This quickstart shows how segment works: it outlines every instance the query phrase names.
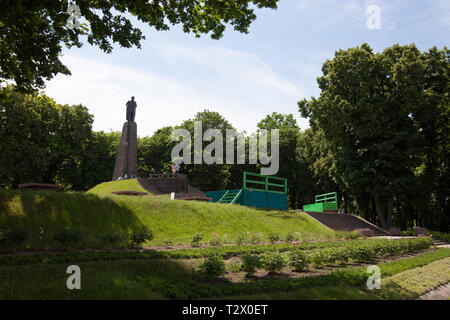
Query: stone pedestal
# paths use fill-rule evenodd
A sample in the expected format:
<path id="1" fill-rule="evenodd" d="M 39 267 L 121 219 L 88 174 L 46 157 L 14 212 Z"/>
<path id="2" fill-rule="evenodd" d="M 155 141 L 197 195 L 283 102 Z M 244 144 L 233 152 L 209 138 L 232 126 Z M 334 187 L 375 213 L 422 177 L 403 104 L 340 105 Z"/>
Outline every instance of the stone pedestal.
<path id="1" fill-rule="evenodd" d="M 134 122 L 125 122 L 123 126 L 122 133 L 117 156 L 113 175 L 112 180 L 116 180 L 120 177 L 127 175 L 128 178 L 133 177 L 137 177 L 137 124 Z"/>

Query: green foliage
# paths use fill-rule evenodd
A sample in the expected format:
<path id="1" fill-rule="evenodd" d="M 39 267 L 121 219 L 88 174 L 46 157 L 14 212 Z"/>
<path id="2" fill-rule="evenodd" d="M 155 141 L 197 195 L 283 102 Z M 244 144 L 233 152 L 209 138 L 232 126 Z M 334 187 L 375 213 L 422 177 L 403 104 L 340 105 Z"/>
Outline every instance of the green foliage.
<path id="1" fill-rule="evenodd" d="M 268 252 L 263 254 L 261 259 L 264 269 L 270 272 L 271 273 L 277 273 L 279 272 L 286 266 L 287 262 L 285 256 L 281 253 L 277 251 L 273 252 Z"/>
<path id="2" fill-rule="evenodd" d="M 434 239 L 436 238 L 443 241 L 450 242 L 450 233 L 447 233 L 435 231 L 429 231 L 429 233 L 432 237 Z"/>
<path id="3" fill-rule="evenodd" d="M 246 233 L 240 233 L 237 235 L 235 240 L 235 244 L 239 246 L 244 244 L 249 241 L 249 234 L 248 232 Z"/>
<path id="4" fill-rule="evenodd" d="M 296 240 L 296 238 L 292 232 L 290 232 L 286 234 L 285 241 L 288 242 L 292 242 Z"/>
<path id="5" fill-rule="evenodd" d="M 256 244 L 263 243 L 264 241 L 264 237 L 263 233 L 259 232 L 261 233 L 255 233 L 251 234 L 250 241 L 252 244 Z"/>
<path id="6" fill-rule="evenodd" d="M 294 250 L 289 253 L 289 265 L 292 266 L 295 271 L 300 272 L 307 270 L 310 262 L 310 259 L 307 254 L 299 250 Z"/>
<path id="7" fill-rule="evenodd" d="M 313 156 L 312 168 L 317 177 L 329 175 L 336 182 L 342 185 L 351 198 L 356 200 L 359 208 L 368 215 L 376 210 L 378 223 L 385 229 L 391 227 L 392 219 L 402 222 L 423 219 L 432 224 L 449 221 L 442 211 L 449 199 L 442 194 L 448 191 L 448 171 L 445 159 L 448 159 L 447 137 L 450 127 L 448 120 L 450 52 L 445 46 L 441 51 L 433 48 L 426 52 L 420 52 L 415 45 L 395 45 L 375 54 L 368 44 L 364 44 L 359 47 L 337 51 L 333 59 L 326 61 L 323 66 L 323 76 L 317 79 L 321 92 L 320 97 L 298 102 L 302 116 L 310 118 L 312 134 L 324 139 L 309 149 L 321 156 Z"/>
<path id="8" fill-rule="evenodd" d="M 275 243 L 279 241 L 280 240 L 280 236 L 276 233 L 272 232 L 268 234 L 268 238 L 271 243 Z"/>
<path id="9" fill-rule="evenodd" d="M 104 232 L 104 233 L 101 238 L 102 240 L 103 241 L 108 244 L 117 244 L 124 240 L 124 236 L 120 233 L 115 231 L 107 231 L 109 232 Z"/>
<path id="10" fill-rule="evenodd" d="M 153 235 L 152 231 L 146 228 L 140 228 L 142 229 L 135 230 L 134 229 L 130 235 L 130 239 L 131 243 L 138 246 L 148 241 L 150 241 L 153 239 Z"/>
<path id="11" fill-rule="evenodd" d="M 163 245 L 165 246 L 168 246 L 169 247 L 173 245 L 173 241 L 169 239 L 167 239 L 163 241 Z"/>
<path id="12" fill-rule="evenodd" d="M 169 25 L 180 24 L 185 32 L 192 32 L 197 37 L 203 34 L 211 33 L 211 38 L 218 39 L 222 37 L 226 24 L 231 24 L 237 32 L 247 33 L 251 23 L 256 19 L 255 7 L 276 9 L 278 0 L 252 0 L 244 3 L 234 0 L 201 3 L 191 0 L 180 2 L 167 2 L 163 4 L 156 2 L 137 2 L 129 0 L 117 2 L 73 1 L 79 6 L 82 18 L 88 23 L 82 24 L 80 30 L 66 28 L 66 22 L 70 15 L 66 12 L 68 2 L 59 0 L 50 2 L 8 2 L 0 4 L 0 22 L 9 27 L 0 29 L 0 52 L 3 58 L 0 67 L 0 79 L 14 80 L 20 89 L 27 90 L 44 87 L 44 79 L 50 79 L 58 73 L 69 75 L 70 71 L 59 61 L 63 45 L 69 48 L 82 46 L 81 36 L 87 36 L 87 42 L 98 47 L 106 53 L 111 53 L 114 43 L 126 48 L 134 46 L 140 48 L 140 43 L 145 37 L 140 29 L 133 25 L 126 13 L 132 16 L 158 31 L 169 30 Z"/>
<path id="13" fill-rule="evenodd" d="M 357 239 L 362 237 L 360 233 L 352 231 L 335 231 L 336 237 L 337 239 L 352 240 Z"/>
<path id="14" fill-rule="evenodd" d="M 259 256 L 255 254 L 244 254 L 242 257 L 242 269 L 246 274 L 247 277 L 254 275 L 256 273 L 257 269 L 262 267 L 262 262 Z"/>
<path id="15" fill-rule="evenodd" d="M 26 230 L 22 229 L 0 229 L 0 246 L 11 247 L 17 247 L 23 244 L 26 240 L 29 234 Z"/>
<path id="16" fill-rule="evenodd" d="M 227 273 L 226 269 L 225 264 L 222 259 L 219 255 L 213 255 L 215 254 L 208 256 L 206 260 L 199 268 L 199 272 L 198 272 L 201 277 L 207 280 L 211 280 L 216 279 L 222 276 Z"/>
<path id="17" fill-rule="evenodd" d="M 221 246 L 223 241 L 222 240 L 220 236 L 216 235 L 212 237 L 209 241 L 209 245 L 214 246 Z"/>
<path id="18" fill-rule="evenodd" d="M 242 271 L 243 265 L 244 264 L 240 261 L 238 261 L 236 262 L 232 264 L 231 264 L 230 268 L 230 272 L 235 273 Z"/>
<path id="19" fill-rule="evenodd" d="M 75 227 L 68 227 L 66 228 L 65 228 L 60 231 L 54 233 L 53 237 L 53 241 L 55 241 L 65 246 L 74 245 L 78 244 L 81 240 L 82 236 L 82 234 L 79 228 Z"/>
<path id="20" fill-rule="evenodd" d="M 194 235 L 191 239 L 191 245 L 195 247 L 198 246 L 199 246 L 200 241 L 203 239 L 202 235 L 201 235 L 197 233 L 197 234 Z"/>

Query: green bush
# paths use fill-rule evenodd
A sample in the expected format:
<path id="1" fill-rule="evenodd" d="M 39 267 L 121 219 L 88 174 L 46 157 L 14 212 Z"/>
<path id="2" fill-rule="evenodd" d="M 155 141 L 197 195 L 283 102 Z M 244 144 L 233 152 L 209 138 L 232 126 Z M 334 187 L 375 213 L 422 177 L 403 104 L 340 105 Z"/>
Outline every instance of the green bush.
<path id="1" fill-rule="evenodd" d="M 280 240 L 280 236 L 277 234 L 272 232 L 272 234 L 271 232 L 268 236 L 268 238 L 271 243 L 275 243 Z"/>
<path id="2" fill-rule="evenodd" d="M 247 277 L 255 274 L 257 270 L 257 269 L 261 268 L 262 264 L 261 260 L 259 256 L 254 254 L 246 254 L 242 256 L 242 269 L 246 274 Z"/>
<path id="3" fill-rule="evenodd" d="M 10 247 L 16 247 L 22 245 L 26 240 L 28 236 L 28 232 L 26 230 L 22 229 L 11 230 L 7 229 L 0 229 L 0 244 L 1 246 Z"/>
<path id="4" fill-rule="evenodd" d="M 243 265 L 241 261 L 238 261 L 236 262 L 232 264 L 231 264 L 230 268 L 230 272 L 233 272 L 234 273 L 242 271 L 242 267 Z"/>
<path id="5" fill-rule="evenodd" d="M 284 255 L 277 251 L 273 252 L 269 252 L 262 255 L 262 264 L 265 270 L 269 271 L 271 273 L 277 273 L 281 271 L 286 265 L 287 263 L 285 258 Z"/>
<path id="6" fill-rule="evenodd" d="M 357 239 L 362 237 L 360 233 L 353 231 L 335 231 L 335 233 L 336 239 L 340 239 L 351 240 Z"/>
<path id="7" fill-rule="evenodd" d="M 123 239 L 123 237 L 121 233 L 113 231 L 109 231 L 111 232 L 106 232 L 102 235 L 101 240 L 106 243 L 115 244 L 120 243 Z"/>
<path id="8" fill-rule="evenodd" d="M 307 270 L 310 262 L 309 256 L 300 250 L 294 250 L 289 253 L 289 265 L 291 265 L 295 271 L 299 272 Z"/>
<path id="9" fill-rule="evenodd" d="M 78 244 L 81 241 L 82 235 L 81 231 L 77 228 L 76 227 L 73 227 L 69 228 L 65 228 L 62 230 L 53 234 L 53 241 L 59 242 L 60 243 L 65 246 L 70 245 Z"/>
<path id="10" fill-rule="evenodd" d="M 191 245 L 195 247 L 198 246 L 199 246 L 200 241 L 202 240 L 202 236 L 198 233 L 194 235 L 191 239 Z"/>
<path id="11" fill-rule="evenodd" d="M 295 237 L 293 233 L 291 232 L 290 232 L 286 234 L 285 241 L 287 242 L 291 242 L 295 241 Z"/>
<path id="12" fill-rule="evenodd" d="M 258 244 L 264 242 L 264 237 L 263 233 L 256 233 L 251 235 L 250 242 L 253 244 Z"/>
<path id="13" fill-rule="evenodd" d="M 147 241 L 151 241 L 153 238 L 153 234 L 151 231 L 151 230 L 145 228 L 143 229 L 135 230 L 131 232 L 130 239 L 131 243 L 138 246 L 146 242 Z"/>
<path id="14" fill-rule="evenodd" d="M 222 244 L 222 240 L 219 236 L 215 236 L 209 240 L 209 245 L 214 246 L 221 246 Z"/>
<path id="15" fill-rule="evenodd" d="M 447 233 L 435 231 L 429 231 L 430 236 L 433 238 L 437 238 L 443 241 L 450 242 L 450 233 Z"/>
<path id="16" fill-rule="evenodd" d="M 235 240 L 235 244 L 239 246 L 245 244 L 248 240 L 248 238 L 246 234 L 241 234 L 243 233 L 239 234 L 238 234 Z"/>
<path id="17" fill-rule="evenodd" d="M 360 246 L 355 248 L 353 258 L 356 260 L 361 262 L 366 261 L 373 261 L 376 257 L 375 251 L 373 247 L 369 246 Z"/>
<path id="18" fill-rule="evenodd" d="M 327 259 L 323 251 L 325 250 L 318 250 L 314 252 L 313 252 L 311 256 L 311 261 L 314 267 L 317 268 L 321 268 L 325 266 L 327 262 Z"/>
<path id="19" fill-rule="evenodd" d="M 226 274 L 226 269 L 225 264 L 220 256 L 215 254 L 211 254 L 213 255 L 208 256 L 205 262 L 199 267 L 199 271 L 198 274 L 203 278 L 207 280 L 211 280 L 216 279 Z"/>
<path id="20" fill-rule="evenodd" d="M 167 239 L 163 241 L 163 245 L 166 246 L 171 246 L 173 245 L 173 241 L 169 239 Z"/>
<path id="21" fill-rule="evenodd" d="M 402 236 L 415 236 L 415 233 L 413 229 L 411 228 L 408 229 L 404 231 L 401 231 Z"/>

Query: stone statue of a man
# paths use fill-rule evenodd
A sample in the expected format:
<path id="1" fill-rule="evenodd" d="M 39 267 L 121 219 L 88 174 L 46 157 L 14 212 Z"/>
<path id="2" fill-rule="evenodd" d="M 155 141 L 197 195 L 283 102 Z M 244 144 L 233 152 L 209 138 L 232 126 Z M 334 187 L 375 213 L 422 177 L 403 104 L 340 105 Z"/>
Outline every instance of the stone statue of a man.
<path id="1" fill-rule="evenodd" d="M 131 101 L 128 101 L 126 104 L 127 108 L 126 115 L 126 120 L 129 122 L 134 122 L 135 115 L 136 111 L 137 105 L 134 99 L 134 95 L 132 98 L 131 96 Z"/>

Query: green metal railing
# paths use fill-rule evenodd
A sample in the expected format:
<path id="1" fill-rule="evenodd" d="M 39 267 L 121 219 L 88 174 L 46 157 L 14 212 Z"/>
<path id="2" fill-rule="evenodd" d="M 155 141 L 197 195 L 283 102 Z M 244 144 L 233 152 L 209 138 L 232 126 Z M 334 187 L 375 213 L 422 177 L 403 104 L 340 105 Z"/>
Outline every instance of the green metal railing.
<path id="1" fill-rule="evenodd" d="M 287 179 L 278 177 L 270 176 L 265 176 L 249 172 L 244 172 L 243 179 L 243 189 L 253 191 L 262 191 L 270 192 L 274 193 L 287 194 Z M 259 180 L 249 179 L 247 176 L 259 178 L 263 180 Z M 253 187 L 249 187 L 248 184 L 258 185 L 262 188 Z M 273 182 L 273 180 L 282 181 L 282 183 L 277 183 Z M 279 188 L 284 191 L 279 190 L 275 190 L 272 188 Z M 272 179 L 272 183 L 270 180 Z"/>
<path id="2" fill-rule="evenodd" d="M 324 194 L 315 196 L 315 203 L 323 203 L 321 202 L 330 203 L 337 203 L 337 192 L 333 192 L 333 193 Z"/>

